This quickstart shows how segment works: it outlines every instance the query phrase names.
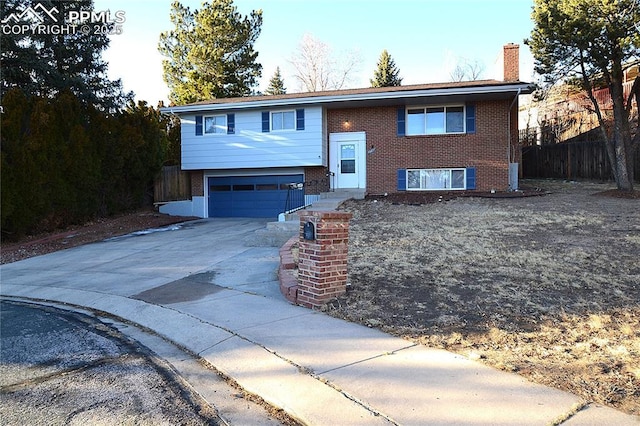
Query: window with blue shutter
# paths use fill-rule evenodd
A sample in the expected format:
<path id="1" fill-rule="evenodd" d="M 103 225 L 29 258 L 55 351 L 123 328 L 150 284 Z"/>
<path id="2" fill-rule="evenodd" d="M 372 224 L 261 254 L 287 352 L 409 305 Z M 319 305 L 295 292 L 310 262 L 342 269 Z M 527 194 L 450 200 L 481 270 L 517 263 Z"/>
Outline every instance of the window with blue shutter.
<path id="1" fill-rule="evenodd" d="M 406 169 L 398 169 L 397 172 L 397 190 L 400 191 L 405 191 L 407 186 L 407 176 Z"/>
<path id="2" fill-rule="evenodd" d="M 296 130 L 304 130 L 305 126 L 305 124 L 304 119 L 305 121 L 304 109 L 297 109 L 296 112 Z"/>
<path id="3" fill-rule="evenodd" d="M 262 112 L 262 132 L 269 132 L 270 130 L 270 114 L 267 110 L 266 112 Z"/>
<path id="4" fill-rule="evenodd" d="M 466 189 L 469 190 L 475 190 L 476 188 L 476 168 L 474 167 L 468 167 L 470 168 L 466 168 Z"/>
<path id="5" fill-rule="evenodd" d="M 196 136 L 200 136 L 203 135 L 203 117 L 202 115 L 199 115 L 195 116 L 195 134 Z"/>
<path id="6" fill-rule="evenodd" d="M 400 136 L 405 136 L 406 130 L 405 131 L 406 126 L 405 109 L 404 107 L 400 107 L 397 111 L 397 135 Z"/>
<path id="7" fill-rule="evenodd" d="M 475 133 L 476 131 L 476 108 L 474 104 L 467 104 L 466 107 L 466 133 Z"/>
<path id="8" fill-rule="evenodd" d="M 235 132 L 235 114 L 227 114 L 227 134 L 234 134 Z"/>

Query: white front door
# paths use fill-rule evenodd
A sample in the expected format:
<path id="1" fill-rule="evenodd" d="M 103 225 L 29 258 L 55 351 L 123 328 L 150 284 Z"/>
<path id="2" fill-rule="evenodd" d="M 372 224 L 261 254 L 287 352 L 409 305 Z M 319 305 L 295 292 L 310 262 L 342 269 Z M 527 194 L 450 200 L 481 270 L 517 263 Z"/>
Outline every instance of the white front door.
<path id="1" fill-rule="evenodd" d="M 365 188 L 366 184 L 366 169 L 365 158 L 366 140 L 364 132 L 353 132 L 349 133 L 334 133 L 330 134 L 330 170 L 332 173 L 332 188 Z"/>

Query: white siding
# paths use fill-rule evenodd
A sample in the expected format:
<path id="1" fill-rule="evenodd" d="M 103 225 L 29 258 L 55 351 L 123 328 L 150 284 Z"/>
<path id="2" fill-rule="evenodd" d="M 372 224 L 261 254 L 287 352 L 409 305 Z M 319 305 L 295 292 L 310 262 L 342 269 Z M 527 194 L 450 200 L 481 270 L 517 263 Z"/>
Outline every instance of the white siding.
<path id="1" fill-rule="evenodd" d="M 241 111 L 217 111 L 211 115 L 235 113 L 235 134 L 227 135 L 207 135 L 195 136 L 195 114 L 181 116 L 182 142 L 182 168 L 186 170 L 256 168 L 308 166 L 326 165 L 325 150 L 323 146 L 323 111 L 321 107 L 305 108 L 305 129 L 297 131 L 262 132 L 262 112 L 267 110 Z"/>

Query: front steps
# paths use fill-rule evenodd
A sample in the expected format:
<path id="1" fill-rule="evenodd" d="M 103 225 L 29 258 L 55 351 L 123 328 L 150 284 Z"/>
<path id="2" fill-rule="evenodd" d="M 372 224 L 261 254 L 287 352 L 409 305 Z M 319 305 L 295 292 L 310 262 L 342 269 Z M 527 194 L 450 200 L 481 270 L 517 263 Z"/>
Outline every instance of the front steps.
<path id="1" fill-rule="evenodd" d="M 245 245 L 253 247 L 280 247 L 286 243 L 291 237 L 297 235 L 299 231 L 299 221 L 295 220 L 288 220 L 281 222 L 268 222 L 266 228 L 256 230 L 254 234 L 245 240 Z"/>
<path id="2" fill-rule="evenodd" d="M 343 189 L 335 189 L 334 191 L 321 193 L 321 199 L 330 198 L 338 198 L 351 199 L 349 198 L 358 199 L 363 199 L 366 193 L 365 189 L 355 188 L 347 188 Z"/>
<path id="3" fill-rule="evenodd" d="M 266 228 L 257 230 L 254 235 L 246 240 L 246 246 L 261 247 L 267 246 L 274 247 L 280 247 L 286 243 L 289 239 L 299 233 L 299 224 L 298 213 L 296 212 L 285 215 L 285 221 L 271 222 L 267 223 Z M 326 211 L 336 210 L 341 203 L 349 199 L 363 199 L 365 195 L 365 189 L 340 189 L 333 191 L 320 194 L 320 199 L 314 202 L 306 208 L 307 210 Z"/>

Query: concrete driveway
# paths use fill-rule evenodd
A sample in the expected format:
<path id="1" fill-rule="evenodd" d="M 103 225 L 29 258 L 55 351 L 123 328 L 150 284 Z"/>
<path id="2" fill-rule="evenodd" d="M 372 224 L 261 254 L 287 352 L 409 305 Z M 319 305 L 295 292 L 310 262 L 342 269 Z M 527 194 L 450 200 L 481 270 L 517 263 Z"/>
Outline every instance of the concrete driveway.
<path id="1" fill-rule="evenodd" d="M 2 332 L 0 360 L 3 424 L 119 424 L 130 421 L 139 424 L 281 424 L 263 405 L 247 399 L 241 390 L 232 386 L 213 369 L 202 364 L 195 356 L 168 342 L 153 331 L 122 322 L 110 313 L 87 310 L 96 301 L 116 295 L 163 304 L 196 300 L 220 289 L 211 279 L 226 283 L 233 282 L 257 293 L 281 298 L 275 274 L 278 260 L 276 248 L 249 247 L 255 230 L 265 228 L 264 220 L 241 219 L 237 220 L 218 219 L 214 221 L 203 220 L 130 235 L 5 265 L 0 268 L 3 300 L 0 308 Z M 242 263 L 252 257 L 254 266 L 241 282 L 229 264 Z M 35 301 L 38 305 L 4 300 L 10 293 L 24 295 L 7 299 Z M 143 312 L 144 303 L 135 307 Z"/>

